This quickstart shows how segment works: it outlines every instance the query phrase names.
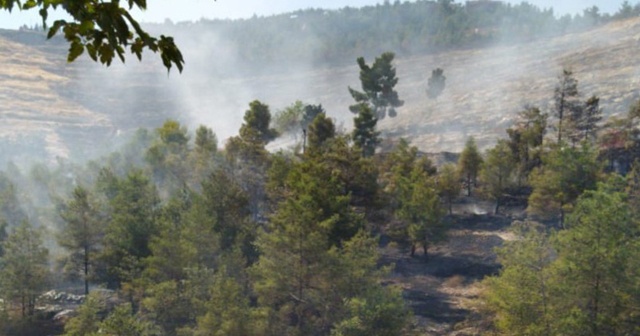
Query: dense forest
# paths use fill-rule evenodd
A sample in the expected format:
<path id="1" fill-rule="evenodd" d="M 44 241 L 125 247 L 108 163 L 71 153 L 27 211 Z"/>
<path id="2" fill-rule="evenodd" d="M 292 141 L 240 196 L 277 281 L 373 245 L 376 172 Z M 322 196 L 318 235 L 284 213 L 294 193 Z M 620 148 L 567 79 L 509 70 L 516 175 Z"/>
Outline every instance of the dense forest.
<path id="1" fill-rule="evenodd" d="M 0 335 L 413 335 L 427 332 L 406 303 L 404 289 L 387 281 L 395 266 L 381 261 L 380 248 L 392 245 L 404 255 L 428 266 L 433 248 L 447 240 L 447 231 L 461 219 L 453 206 L 461 202 L 491 201 L 493 218 L 504 218 L 505 209 L 516 204 L 526 206 L 526 217 L 510 225 L 514 237 L 495 252 L 502 267 L 482 280 L 476 304 L 483 320 L 481 332 L 509 335 L 634 335 L 640 333 L 640 100 L 623 116 L 605 118 L 597 96 L 580 91 L 579 80 L 569 68 L 558 74 L 550 111 L 527 105 L 497 144 L 482 152 L 470 136 L 456 161 L 437 165 L 404 139 L 383 138 L 377 127 L 378 120 L 401 113 L 402 93 L 396 91 L 395 53 L 384 51 L 368 64 L 369 57 L 358 58 L 360 87 L 346 88 L 355 101 L 348 108 L 354 115 L 352 127 L 338 127 L 321 106 L 298 101 L 274 113 L 266 102 L 249 101 L 239 133 L 222 143 L 206 124 L 191 130 L 172 118 L 153 130 L 141 129 L 119 150 L 84 164 L 60 160 L 54 165 L 36 164 L 26 172 L 10 162 L 0 175 Z M 375 11 L 386 11 L 384 17 L 417 23 L 419 5 L 448 12 L 447 21 L 438 23 L 442 36 L 424 28 L 404 32 L 413 39 L 417 30 L 427 35 L 428 47 L 460 47 L 469 43 L 489 43 L 501 38 L 498 31 L 485 30 L 491 19 L 529 9 L 556 25 L 567 21 L 566 29 L 577 29 L 590 12 L 603 21 L 636 14 L 640 8 L 626 5 L 614 16 L 599 15 L 596 9 L 585 11 L 584 15 L 563 19 L 525 4 L 516 6 L 487 2 L 494 16 L 468 18 L 470 5 L 427 1 L 327 12 L 313 10 L 240 22 L 249 25 L 261 20 L 298 20 L 306 16 L 326 16 L 341 22 L 361 16 L 363 28 L 374 23 Z M 77 308 L 58 319 L 45 307 L 46 293 L 53 288 L 78 293 Z M 442 69 L 435 69 L 428 90 L 433 99 L 446 87 Z M 266 149 L 282 136 L 291 136 L 295 143 L 288 148 Z M 356 46 L 322 53 L 330 60 L 341 52 L 367 54 Z M 336 44 L 350 42 L 335 22 Z M 243 45 L 258 48 L 257 42 L 238 36 Z M 315 49 L 302 46 L 295 58 Z M 531 37 L 555 32 L 536 29 Z M 223 20 L 198 23 L 227 25 Z M 398 48 L 400 53 L 425 51 Z M 270 54 L 255 52 L 267 61 Z"/>

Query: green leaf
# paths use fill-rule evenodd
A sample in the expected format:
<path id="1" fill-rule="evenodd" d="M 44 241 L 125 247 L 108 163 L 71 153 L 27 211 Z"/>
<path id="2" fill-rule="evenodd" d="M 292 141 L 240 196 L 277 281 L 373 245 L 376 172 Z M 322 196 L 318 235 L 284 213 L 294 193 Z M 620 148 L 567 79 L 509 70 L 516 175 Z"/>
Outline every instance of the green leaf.
<path id="1" fill-rule="evenodd" d="M 97 61 L 97 57 L 96 50 L 95 46 L 91 44 L 87 44 L 86 47 L 88 53 L 90 57 L 93 61 Z"/>
<path id="2" fill-rule="evenodd" d="M 67 62 L 72 62 L 83 53 L 84 49 L 84 47 L 82 43 L 78 41 L 73 41 L 70 47 Z"/>
<path id="3" fill-rule="evenodd" d="M 66 25 L 66 21 L 62 20 L 56 20 L 53 25 L 50 29 L 47 35 L 47 39 L 49 39 L 53 37 L 60 29 L 61 27 Z"/>
<path id="4" fill-rule="evenodd" d="M 93 21 L 87 20 L 86 20 L 82 22 L 79 27 L 79 31 L 82 35 L 86 35 L 87 34 L 94 29 L 95 25 Z"/>
<path id="5" fill-rule="evenodd" d="M 36 7 L 37 4 L 35 0 L 27 0 L 23 6 L 22 7 L 23 10 L 27 10 Z"/>

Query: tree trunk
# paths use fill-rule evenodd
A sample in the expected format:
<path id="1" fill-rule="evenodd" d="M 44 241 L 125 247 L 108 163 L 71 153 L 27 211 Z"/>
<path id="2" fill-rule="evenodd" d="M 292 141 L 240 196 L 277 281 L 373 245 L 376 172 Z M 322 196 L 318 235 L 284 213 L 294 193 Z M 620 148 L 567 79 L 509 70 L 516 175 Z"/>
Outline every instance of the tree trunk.
<path id="1" fill-rule="evenodd" d="M 84 279 L 85 291 L 85 295 L 89 295 L 89 282 L 88 278 L 89 258 L 89 251 L 88 246 L 84 245 Z"/>
<path id="2" fill-rule="evenodd" d="M 564 101 L 565 97 L 564 90 L 561 94 L 560 103 L 558 114 L 558 120 L 559 118 L 558 127 L 558 134 L 557 138 L 558 140 L 558 144 L 560 144 L 562 140 L 562 126 L 564 111 Z"/>
<path id="3" fill-rule="evenodd" d="M 499 207 L 500 205 L 499 198 L 496 198 L 495 206 L 494 211 L 494 215 L 498 215 Z"/>
<path id="4" fill-rule="evenodd" d="M 425 261 L 428 261 L 429 258 L 428 253 L 428 242 L 425 240 L 423 243 L 423 247 L 424 257 Z"/>
<path id="5" fill-rule="evenodd" d="M 414 257 L 415 255 L 416 245 L 414 244 L 411 245 L 410 257 Z"/>
<path id="6" fill-rule="evenodd" d="M 452 199 L 450 196 L 448 199 L 448 205 L 449 215 L 452 215 Z"/>

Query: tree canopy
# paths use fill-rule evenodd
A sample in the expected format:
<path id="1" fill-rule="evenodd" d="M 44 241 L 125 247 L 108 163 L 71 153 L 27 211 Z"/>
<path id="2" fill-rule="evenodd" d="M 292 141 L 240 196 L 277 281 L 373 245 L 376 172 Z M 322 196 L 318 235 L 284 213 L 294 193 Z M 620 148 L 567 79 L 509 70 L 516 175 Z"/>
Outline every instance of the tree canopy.
<path id="1" fill-rule="evenodd" d="M 349 92 L 357 103 L 349 107 L 352 113 L 359 113 L 361 110 L 361 105 L 366 104 L 370 106 L 378 120 L 383 118 L 388 114 L 391 118 L 397 115 L 396 108 L 403 105 L 404 101 L 400 100 L 397 91 L 393 90 L 398 81 L 395 68 L 392 64 L 395 54 L 391 52 L 386 52 L 375 58 L 374 62 L 371 66 L 367 65 L 363 57 L 358 57 L 357 62 L 360 69 L 360 77 L 362 92 L 349 87 Z"/>

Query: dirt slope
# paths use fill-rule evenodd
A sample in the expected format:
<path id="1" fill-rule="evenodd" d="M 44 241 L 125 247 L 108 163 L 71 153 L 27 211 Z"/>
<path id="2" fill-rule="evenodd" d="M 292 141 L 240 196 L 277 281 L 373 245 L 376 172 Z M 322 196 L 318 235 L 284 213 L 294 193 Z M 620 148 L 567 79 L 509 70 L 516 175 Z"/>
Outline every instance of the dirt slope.
<path id="1" fill-rule="evenodd" d="M 42 48 L 48 42 L 17 43 L 21 38 L 3 38 L 7 33 L 0 32 L 0 138 L 4 139 L 3 156 L 10 156 L 6 144 L 32 143 L 31 147 L 42 147 L 49 158 L 72 155 L 80 141 L 86 150 L 116 140 L 117 135 L 141 127 L 156 127 L 167 117 L 176 118 L 192 127 L 202 123 L 212 127 L 221 140 L 236 133 L 249 101 L 256 99 L 264 100 L 275 111 L 288 105 L 297 99 L 310 103 L 321 103 L 347 130 L 351 128 L 353 116 L 346 109 L 352 102 L 346 86 L 359 87 L 357 65 L 329 68 L 308 67 L 305 71 L 298 68 L 269 75 L 231 76 L 216 71 L 216 67 L 242 67 L 241 64 L 225 63 L 234 57 L 220 57 L 215 45 L 183 43 L 188 65 L 184 73 L 168 75 L 162 66 L 151 61 L 139 65 L 132 57 L 125 66 L 113 66 L 108 69 L 85 60 L 69 65 L 65 63 L 64 48 Z M 486 147 L 505 134 L 505 129 L 512 124 L 514 116 L 527 104 L 535 104 L 548 111 L 557 77 L 563 67 L 572 68 L 579 81 L 579 88 L 585 99 L 594 94 L 601 97 L 601 103 L 607 115 L 624 113 L 631 102 L 639 98 L 640 70 L 640 17 L 610 24 L 590 31 L 516 45 L 466 50 L 400 59 L 396 63 L 399 78 L 398 91 L 405 102 L 397 118 L 381 120 L 378 127 L 391 137 L 407 137 L 423 151 L 459 151 L 468 135 L 476 136 L 481 147 Z M 436 101 L 427 99 L 425 92 L 427 78 L 436 66 L 444 69 L 448 87 Z"/>
<path id="2" fill-rule="evenodd" d="M 30 46 L 8 40 L 0 36 L 0 96 L 0 138 L 5 146 L 25 146 L 24 140 L 28 143 L 40 139 L 34 143 L 44 145 L 43 151 L 51 158 L 69 156 L 69 144 L 62 139 L 61 135 L 69 131 L 90 131 L 96 128 L 109 127 L 110 123 L 108 117 L 87 109 L 77 102 L 60 95 L 56 89 L 74 80 L 66 74 L 65 63 L 53 62 L 50 55 Z M 20 153 L 20 148 L 14 150 Z"/>

